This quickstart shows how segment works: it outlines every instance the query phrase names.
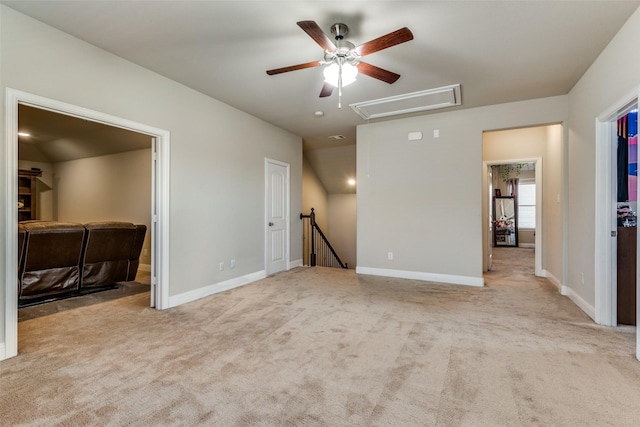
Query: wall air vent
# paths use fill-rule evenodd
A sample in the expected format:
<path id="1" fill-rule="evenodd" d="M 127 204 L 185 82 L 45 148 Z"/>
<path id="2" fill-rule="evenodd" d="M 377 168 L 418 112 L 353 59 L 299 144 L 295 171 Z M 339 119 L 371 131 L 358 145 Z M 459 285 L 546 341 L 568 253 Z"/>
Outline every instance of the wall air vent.
<path id="1" fill-rule="evenodd" d="M 338 140 L 342 140 L 346 139 L 346 136 L 342 135 L 332 135 L 334 136 L 329 136 L 330 139 Z"/>
<path id="2" fill-rule="evenodd" d="M 460 84 L 457 84 L 448 86 L 416 92 L 385 98 L 357 103 L 350 104 L 350 107 L 365 120 L 437 109 L 449 107 L 461 104 L 460 88 Z"/>

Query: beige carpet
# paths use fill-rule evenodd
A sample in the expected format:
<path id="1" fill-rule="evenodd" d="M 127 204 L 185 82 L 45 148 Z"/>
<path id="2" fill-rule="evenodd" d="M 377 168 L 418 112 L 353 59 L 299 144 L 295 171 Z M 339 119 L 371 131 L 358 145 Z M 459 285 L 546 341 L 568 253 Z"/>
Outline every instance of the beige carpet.
<path id="1" fill-rule="evenodd" d="M 149 296 L 145 293 L 19 322 L 19 356 L 0 363 L 0 425 L 218 426 L 523 426 L 633 426 L 640 422 L 640 363 L 634 359 L 635 327 L 600 328 L 544 279 L 533 278 L 533 250 L 499 249 L 494 271 L 486 276 L 488 287 L 476 288 L 356 275 L 352 269 L 298 268 L 243 287 L 162 312 L 147 308 Z"/>
<path id="2" fill-rule="evenodd" d="M 81 307 L 97 304 L 121 298 L 143 292 L 146 292 L 149 297 L 150 283 L 150 272 L 142 271 L 138 271 L 135 281 L 129 282 L 118 282 L 113 289 L 101 290 L 94 293 L 90 293 L 80 296 L 75 296 L 31 305 L 22 307 L 18 310 L 18 321 L 21 322 L 27 320 Z"/>

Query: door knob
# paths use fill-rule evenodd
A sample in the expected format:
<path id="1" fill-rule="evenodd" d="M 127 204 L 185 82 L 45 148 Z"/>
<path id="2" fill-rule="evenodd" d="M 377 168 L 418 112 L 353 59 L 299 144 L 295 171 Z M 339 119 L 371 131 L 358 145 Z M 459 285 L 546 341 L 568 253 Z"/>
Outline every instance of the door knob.
<path id="1" fill-rule="evenodd" d="M 273 222 L 269 222 L 268 224 L 269 226 L 273 226 L 275 224 Z"/>

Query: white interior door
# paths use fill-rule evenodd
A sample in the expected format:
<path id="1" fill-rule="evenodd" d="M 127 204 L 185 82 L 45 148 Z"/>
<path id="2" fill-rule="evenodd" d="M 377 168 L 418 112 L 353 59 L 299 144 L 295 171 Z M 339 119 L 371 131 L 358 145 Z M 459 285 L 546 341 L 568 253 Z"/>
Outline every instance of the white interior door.
<path id="1" fill-rule="evenodd" d="M 265 264 L 266 274 L 269 275 L 288 269 L 289 241 L 289 165 L 278 161 L 266 159 L 265 171 L 266 179 L 266 227 L 265 250 Z"/>

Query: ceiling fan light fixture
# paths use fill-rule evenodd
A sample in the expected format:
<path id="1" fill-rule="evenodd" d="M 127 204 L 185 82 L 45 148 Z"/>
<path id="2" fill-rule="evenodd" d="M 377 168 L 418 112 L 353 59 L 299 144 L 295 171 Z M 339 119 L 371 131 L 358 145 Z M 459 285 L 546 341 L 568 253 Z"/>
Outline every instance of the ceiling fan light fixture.
<path id="1" fill-rule="evenodd" d="M 341 64 L 334 62 L 324 68 L 323 73 L 326 82 L 335 87 L 339 86 L 340 73 L 341 74 L 343 87 L 355 82 L 358 74 L 358 67 L 348 62 Z"/>

